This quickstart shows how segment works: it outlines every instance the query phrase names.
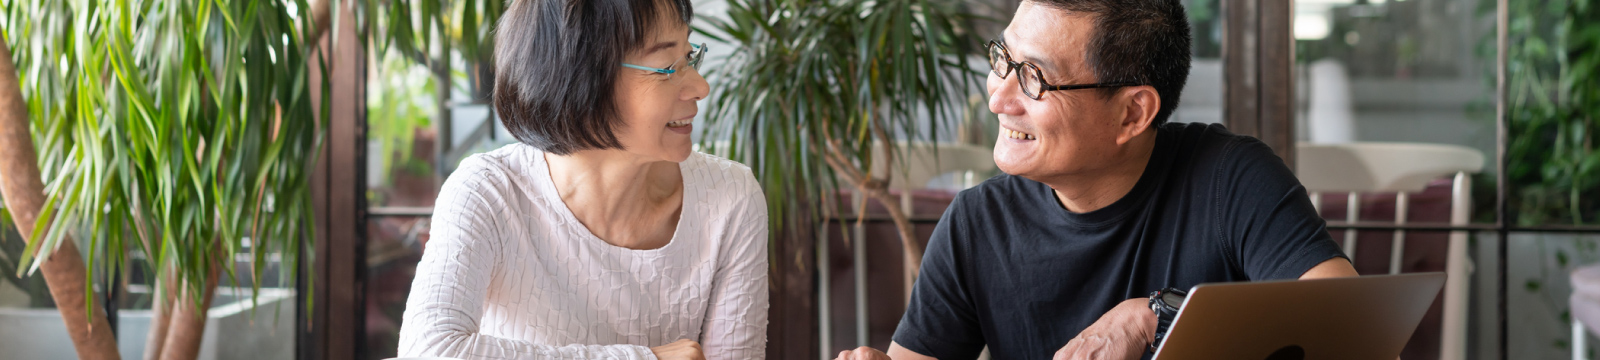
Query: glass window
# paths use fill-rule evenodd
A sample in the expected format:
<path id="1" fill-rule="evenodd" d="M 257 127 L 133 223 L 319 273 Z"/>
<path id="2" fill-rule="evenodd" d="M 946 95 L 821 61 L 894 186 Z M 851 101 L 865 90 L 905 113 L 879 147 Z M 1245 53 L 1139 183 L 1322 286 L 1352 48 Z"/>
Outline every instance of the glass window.
<path id="1" fill-rule="evenodd" d="M 1179 104 L 1170 120 L 1176 122 L 1223 123 L 1224 95 L 1223 65 L 1221 57 L 1224 20 L 1220 11 L 1221 0 L 1185 0 L 1184 5 L 1190 22 L 1193 48 L 1190 75 L 1181 94 Z"/>
<path id="2" fill-rule="evenodd" d="M 1519 233 L 1509 234 L 1507 257 L 1507 312 L 1509 344 L 1508 359 L 1542 359 L 1571 358 L 1574 342 L 1572 325 L 1574 320 L 1588 321 L 1591 329 L 1600 324 L 1600 299 L 1600 286 L 1600 272 L 1590 268 L 1600 265 L 1600 234 Z M 1587 332 L 1588 344 L 1596 344 L 1593 333 Z"/>
<path id="3" fill-rule="evenodd" d="M 1485 41 L 1492 50 L 1494 30 L 1492 6 L 1487 15 L 1478 11 L 1478 0 L 1418 0 L 1396 1 L 1339 0 L 1296 0 L 1292 30 L 1296 48 L 1296 171 L 1324 217 L 1334 223 L 1358 222 L 1466 225 L 1474 220 L 1493 223 L 1493 179 L 1496 129 L 1493 116 L 1493 53 L 1479 53 Z M 1342 244 L 1359 272 L 1365 275 L 1443 271 L 1472 262 L 1470 258 L 1451 257 L 1451 246 L 1466 246 L 1467 238 L 1440 231 L 1334 230 L 1329 233 Z M 1486 342 L 1472 342 L 1472 334 L 1448 331 L 1451 323 L 1462 320 L 1471 331 L 1498 330 L 1495 302 L 1479 298 L 1470 290 L 1442 293 L 1401 355 L 1405 358 L 1439 358 L 1442 354 L 1459 352 L 1494 356 L 1497 350 L 1481 348 Z M 1478 307 L 1445 308 L 1446 299 L 1473 299 Z M 1490 278 L 1485 289 L 1498 292 L 1496 272 L 1485 272 L 1482 266 L 1476 274 Z M 1456 267 L 1453 276 L 1469 274 Z M 1473 193 L 1474 185 L 1490 191 Z M 1483 255 L 1493 259 L 1495 247 Z"/>
<path id="4" fill-rule="evenodd" d="M 397 356 L 399 329 L 414 276 L 430 231 L 428 217 L 379 217 L 368 220 L 367 275 L 365 294 L 366 300 L 365 359 L 382 359 Z"/>
<path id="5" fill-rule="evenodd" d="M 1509 126 L 1506 176 L 1510 178 L 1508 226 L 1591 225 L 1600 220 L 1592 194 L 1600 183 L 1591 179 L 1600 162 L 1588 137 L 1594 121 L 1583 108 L 1597 102 L 1577 94 L 1592 94 L 1577 63 L 1600 64 L 1595 51 L 1572 51 L 1600 47 L 1600 36 L 1579 36 L 1595 27 L 1600 15 L 1589 15 L 1569 1 L 1507 2 L 1509 45 L 1501 50 L 1496 41 L 1497 2 L 1490 0 L 1296 0 L 1293 29 L 1296 45 L 1298 157 L 1296 169 L 1325 218 L 1336 225 L 1351 221 L 1371 223 L 1494 223 L 1496 219 L 1496 57 L 1500 50 L 1508 54 L 1506 107 Z M 1468 332 L 1461 340 L 1468 358 L 1499 358 L 1499 298 L 1507 300 L 1507 358 L 1567 358 L 1573 355 L 1574 319 L 1582 317 L 1581 284 L 1575 269 L 1600 262 L 1599 237 L 1592 233 L 1516 232 L 1504 239 L 1487 232 L 1473 234 Z M 1443 264 L 1430 260 L 1457 244 L 1440 231 L 1332 230 L 1363 274 L 1446 270 L 1453 266 L 1449 255 Z M 1402 358 L 1433 358 L 1451 334 L 1447 331 L 1413 339 Z M 1419 330 L 1419 337 L 1440 319 L 1430 314 Z M 1505 265 L 1496 262 L 1500 244 L 1507 246 Z M 1507 274 L 1506 293 L 1500 293 L 1500 272 Z"/>

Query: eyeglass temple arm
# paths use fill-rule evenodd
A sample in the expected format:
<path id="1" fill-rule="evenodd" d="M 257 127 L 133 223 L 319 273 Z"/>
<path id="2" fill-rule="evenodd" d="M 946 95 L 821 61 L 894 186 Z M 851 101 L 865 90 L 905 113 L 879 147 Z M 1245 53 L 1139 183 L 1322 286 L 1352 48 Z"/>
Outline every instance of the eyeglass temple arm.
<path id="1" fill-rule="evenodd" d="M 637 65 L 623 63 L 625 64 L 620 64 L 624 67 L 654 72 L 664 74 L 672 74 L 677 71 L 672 69 L 667 69 L 653 68 Z"/>
<path id="2" fill-rule="evenodd" d="M 1044 88 L 1051 91 L 1102 88 L 1133 86 L 1137 86 L 1137 83 L 1127 82 L 1117 82 L 1115 83 L 1102 83 L 1090 84 L 1068 85 L 1049 85 Z"/>
<path id="3" fill-rule="evenodd" d="M 662 74 L 672 74 L 678 71 L 674 69 L 666 69 L 647 67 L 638 65 L 623 63 L 622 66 L 624 67 L 648 71 L 654 72 Z M 692 48 L 698 51 L 706 47 L 697 44 L 690 44 Z"/>

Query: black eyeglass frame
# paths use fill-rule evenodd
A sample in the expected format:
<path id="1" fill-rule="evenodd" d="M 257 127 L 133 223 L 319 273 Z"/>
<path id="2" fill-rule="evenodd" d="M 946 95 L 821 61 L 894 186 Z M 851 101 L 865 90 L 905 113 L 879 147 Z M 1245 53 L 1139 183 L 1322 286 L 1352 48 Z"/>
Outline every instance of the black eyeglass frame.
<path id="1" fill-rule="evenodd" d="M 986 44 L 991 67 L 991 71 L 1002 79 L 1006 79 L 1011 72 L 1031 70 L 1041 86 L 1039 95 L 1032 93 L 1027 86 L 1023 84 L 1020 78 L 1017 83 L 1022 92 L 1033 100 L 1042 100 L 1042 93 L 1052 91 L 1124 87 L 1142 85 L 1135 82 L 1108 82 L 1088 84 L 1062 85 L 1051 85 L 1045 80 L 1039 67 L 1031 62 L 1019 62 L 1013 61 L 1004 43 L 998 40 L 991 40 Z M 997 51 L 1007 65 L 1004 71 L 995 66 Z"/>

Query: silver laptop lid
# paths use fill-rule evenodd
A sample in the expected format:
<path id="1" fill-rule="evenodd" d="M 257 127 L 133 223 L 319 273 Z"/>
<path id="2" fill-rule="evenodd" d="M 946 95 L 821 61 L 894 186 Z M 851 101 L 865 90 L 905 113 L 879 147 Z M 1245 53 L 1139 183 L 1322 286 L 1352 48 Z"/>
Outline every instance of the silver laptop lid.
<path id="1" fill-rule="evenodd" d="M 1295 281 L 1201 284 L 1191 290 L 1155 357 L 1159 360 L 1215 359 L 1330 360 L 1395 360 L 1444 285 L 1445 274 L 1425 273 Z"/>

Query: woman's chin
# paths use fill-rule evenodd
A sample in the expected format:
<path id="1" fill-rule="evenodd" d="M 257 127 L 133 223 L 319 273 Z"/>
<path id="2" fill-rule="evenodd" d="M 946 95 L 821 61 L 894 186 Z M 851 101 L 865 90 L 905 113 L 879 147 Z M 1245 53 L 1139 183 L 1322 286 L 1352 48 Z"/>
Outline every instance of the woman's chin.
<path id="1" fill-rule="evenodd" d="M 664 160 L 679 163 L 686 161 L 693 151 L 691 146 L 685 145 L 683 146 L 676 146 L 665 149 L 661 155 Z"/>
<path id="2" fill-rule="evenodd" d="M 661 147 L 656 155 L 667 161 L 678 162 L 684 161 L 693 153 L 693 141 L 687 136 L 680 136 L 676 134 L 669 133 L 664 135 Z"/>
<path id="3" fill-rule="evenodd" d="M 667 159 L 667 160 L 672 162 L 679 163 L 683 162 L 687 160 L 691 152 L 686 151 L 680 154 L 674 154 Z"/>

